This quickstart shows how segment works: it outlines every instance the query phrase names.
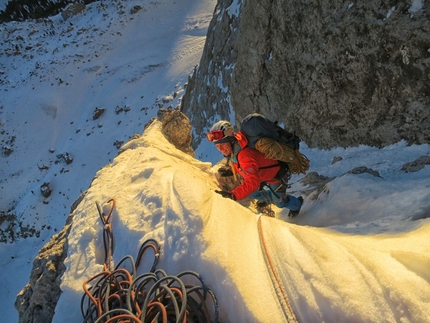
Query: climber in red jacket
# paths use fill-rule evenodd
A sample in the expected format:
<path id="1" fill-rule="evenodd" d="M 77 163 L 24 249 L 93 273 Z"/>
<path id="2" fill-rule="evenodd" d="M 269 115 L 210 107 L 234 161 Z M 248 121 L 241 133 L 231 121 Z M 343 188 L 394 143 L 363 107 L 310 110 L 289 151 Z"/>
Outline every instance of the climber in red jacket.
<path id="1" fill-rule="evenodd" d="M 207 134 L 207 139 L 215 144 L 218 150 L 233 163 L 233 172 L 240 175 L 244 181 L 241 184 L 230 192 L 224 191 L 215 191 L 224 197 L 236 200 L 240 200 L 247 197 L 257 199 L 260 205 L 272 203 L 281 208 L 290 208 L 289 217 L 293 217 L 298 214 L 303 203 L 303 197 L 297 198 L 284 192 L 278 192 L 276 191 L 280 185 L 280 178 L 279 174 L 281 170 L 279 162 L 275 160 L 265 158 L 263 154 L 255 149 L 247 147 L 247 138 L 240 132 L 234 134 L 234 129 L 230 122 L 222 120 L 214 124 Z"/>

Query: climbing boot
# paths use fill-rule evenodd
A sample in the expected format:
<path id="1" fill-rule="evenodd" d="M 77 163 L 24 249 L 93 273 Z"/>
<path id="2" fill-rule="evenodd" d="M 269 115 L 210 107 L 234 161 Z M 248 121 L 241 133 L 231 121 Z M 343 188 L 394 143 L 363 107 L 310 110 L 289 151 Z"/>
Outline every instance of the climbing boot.
<path id="1" fill-rule="evenodd" d="M 303 204 L 304 200 L 302 196 L 298 197 L 299 201 L 300 199 L 301 204 L 298 210 L 292 211 L 294 210 L 290 210 L 288 216 L 289 218 L 293 218 L 297 216 L 298 215 Z"/>

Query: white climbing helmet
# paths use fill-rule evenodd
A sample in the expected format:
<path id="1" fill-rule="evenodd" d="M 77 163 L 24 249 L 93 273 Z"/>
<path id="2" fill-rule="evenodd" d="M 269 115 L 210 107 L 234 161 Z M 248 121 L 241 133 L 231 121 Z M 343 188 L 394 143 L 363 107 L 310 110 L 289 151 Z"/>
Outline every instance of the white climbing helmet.
<path id="1" fill-rule="evenodd" d="M 230 122 L 225 120 L 220 120 L 213 125 L 210 130 L 207 134 L 207 138 L 209 142 L 212 142 L 216 144 L 219 143 L 227 142 L 234 138 L 234 128 Z M 226 132 L 230 132 L 233 130 L 232 134 L 226 135 Z"/>

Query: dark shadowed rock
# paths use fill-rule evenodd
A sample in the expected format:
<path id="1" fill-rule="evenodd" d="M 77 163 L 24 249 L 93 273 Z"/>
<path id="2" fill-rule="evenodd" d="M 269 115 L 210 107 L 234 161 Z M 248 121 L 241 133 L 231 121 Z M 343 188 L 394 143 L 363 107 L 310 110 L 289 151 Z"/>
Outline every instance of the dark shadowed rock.
<path id="1" fill-rule="evenodd" d="M 19 315 L 19 323 L 30 323 L 51 322 L 54 314 L 56 305 L 61 293 L 60 286 L 60 278 L 66 269 L 63 263 L 67 253 L 67 239 L 71 226 L 71 217 L 69 217 L 66 225 L 59 234 L 53 236 L 49 242 L 41 249 L 33 262 L 33 266 L 30 277 L 30 281 L 18 294 L 14 305 Z"/>
<path id="2" fill-rule="evenodd" d="M 66 20 L 76 15 L 84 10 L 85 10 L 85 4 L 80 2 L 70 4 L 63 12 L 61 12 L 62 19 Z"/>
<path id="3" fill-rule="evenodd" d="M 300 181 L 303 185 L 307 186 L 307 187 L 304 191 L 304 193 L 314 200 L 318 198 L 319 194 L 325 190 L 326 188 L 326 184 L 330 182 L 336 178 L 334 177 L 330 178 L 323 175 L 321 175 L 316 172 L 310 172 L 304 176 Z"/>
<path id="4" fill-rule="evenodd" d="M 355 167 L 355 168 L 347 172 L 347 174 L 360 174 L 367 173 L 372 175 L 376 177 L 381 177 L 379 173 L 379 172 L 364 166 L 358 166 L 360 167 Z"/>
<path id="5" fill-rule="evenodd" d="M 100 108 L 96 108 L 93 113 L 93 120 L 97 120 L 99 118 L 104 114 L 106 109 Z"/>
<path id="6" fill-rule="evenodd" d="M 420 157 L 414 161 L 406 163 L 403 165 L 401 170 L 408 173 L 409 172 L 414 172 L 418 171 L 422 169 L 427 165 L 430 165 L 430 156 L 422 156 Z"/>
<path id="7" fill-rule="evenodd" d="M 51 195 L 52 191 L 52 189 L 50 185 L 51 184 L 46 182 L 42 184 L 40 188 L 41 194 L 46 198 L 47 198 Z"/>

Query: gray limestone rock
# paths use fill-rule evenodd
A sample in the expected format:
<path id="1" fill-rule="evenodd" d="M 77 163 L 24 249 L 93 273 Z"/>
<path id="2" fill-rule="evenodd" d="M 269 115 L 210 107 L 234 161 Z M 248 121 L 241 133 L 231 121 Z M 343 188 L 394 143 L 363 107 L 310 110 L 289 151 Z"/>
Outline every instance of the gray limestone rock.
<path id="1" fill-rule="evenodd" d="M 180 109 L 189 116 L 196 132 L 193 147 L 203 138 L 205 129 L 213 123 L 215 113 L 224 118 L 234 114 L 237 123 L 250 112 L 260 112 L 273 120 L 277 120 L 299 135 L 310 147 L 325 148 L 355 146 L 362 144 L 381 147 L 395 143 L 403 139 L 410 143 L 422 144 L 430 142 L 430 43 L 429 4 L 424 2 L 419 5 L 398 1 L 379 0 L 363 2 L 346 2 L 338 0 L 311 1 L 259 0 L 240 1 L 220 0 L 216 6 L 213 19 L 208 30 L 206 45 L 199 65 L 191 78 Z"/>
<path id="2" fill-rule="evenodd" d="M 71 217 L 69 217 L 66 225 L 59 234 L 54 235 L 48 243 L 40 250 L 38 255 L 34 260 L 29 282 L 18 294 L 14 305 L 19 315 L 19 323 L 28 323 L 51 322 L 54 314 L 56 305 L 61 293 L 60 286 L 60 279 L 66 268 L 63 263 L 67 253 L 67 239 L 71 226 Z"/>

